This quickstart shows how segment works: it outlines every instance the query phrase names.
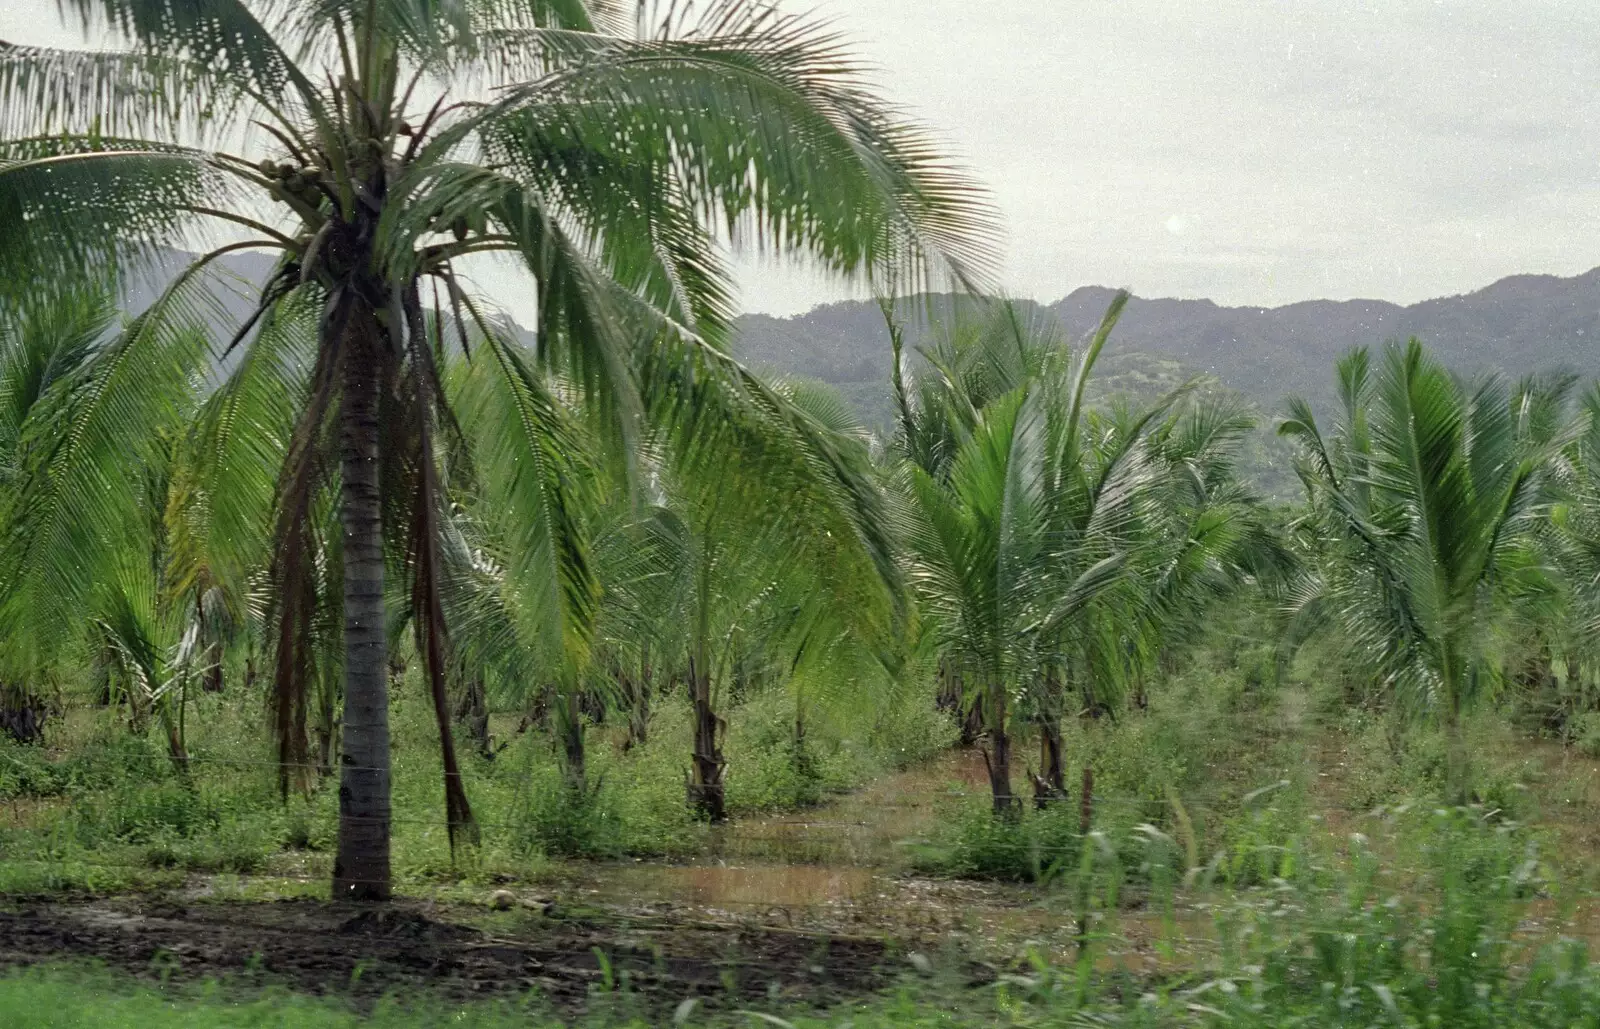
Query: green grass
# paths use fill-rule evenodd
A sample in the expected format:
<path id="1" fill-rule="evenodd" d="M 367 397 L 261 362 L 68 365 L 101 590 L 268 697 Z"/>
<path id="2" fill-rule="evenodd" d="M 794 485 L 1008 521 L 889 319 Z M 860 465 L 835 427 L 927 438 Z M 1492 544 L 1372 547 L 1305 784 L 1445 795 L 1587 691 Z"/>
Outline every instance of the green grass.
<path id="1" fill-rule="evenodd" d="M 336 780 L 325 780 L 309 795 L 281 799 L 259 696 L 229 693 L 195 697 L 188 718 L 192 764 L 185 772 L 168 762 L 160 734 L 132 735 L 115 710 L 77 706 L 51 724 L 47 747 L 0 745 L 0 895 L 162 888 L 178 884 L 190 873 L 276 877 L 290 890 L 296 881 L 326 882 L 337 828 Z M 538 730 L 517 735 L 513 718 L 496 719 L 504 747 L 493 761 L 462 750 L 463 775 L 482 832 L 480 845 L 452 853 L 443 821 L 442 775 L 431 711 L 419 688 L 407 688 L 392 703 L 395 876 L 402 889 L 435 891 L 441 886 L 539 879 L 549 872 L 551 856 L 686 858 L 702 852 L 709 835 L 686 806 L 683 782 L 691 745 L 691 725 L 681 697 L 659 704 L 648 744 L 623 754 L 616 726 L 591 726 L 587 741 L 590 796 L 577 801 L 566 791 L 551 738 Z M 818 716 L 809 727 L 803 755 L 794 753 L 792 701 L 782 691 L 751 696 L 732 714 L 726 747 L 729 810 L 739 816 L 799 808 L 936 752 L 952 740 L 954 728 L 924 696 L 907 696 L 865 725 Z"/>
<path id="2" fill-rule="evenodd" d="M 1075 800 L 997 824 L 981 785 L 959 785 L 965 796 L 939 802 L 914 860 L 925 873 L 1038 884 L 1055 911 L 1091 908 L 1093 975 L 1070 963 L 1070 922 L 1054 937 L 1054 962 L 1012 950 L 991 985 L 913 976 L 890 994 L 860 999 L 828 1013 L 766 1010 L 802 1029 L 931 1026 L 1600 1026 L 1600 973 L 1581 943 L 1559 939 L 1566 916 L 1593 903 L 1592 825 L 1600 811 L 1582 750 L 1533 743 L 1492 706 L 1469 720 L 1479 805 L 1442 811 L 1443 739 L 1373 703 L 1337 670 L 1337 654 L 1308 649 L 1281 684 L 1261 646 L 1221 633 L 1170 678 L 1153 684 L 1151 709 L 1064 727 L 1070 786 L 1087 763 L 1095 772 L 1094 837 L 1083 840 Z M 256 697 L 202 696 L 191 713 L 193 769 L 174 770 L 156 738 L 133 738 L 109 711 L 76 709 L 44 748 L 0 746 L 0 896 L 177 887 L 195 872 L 208 873 L 213 903 L 324 894 L 337 819 L 332 786 L 280 802 Z M 613 725 L 589 730 L 591 799 L 575 805 L 564 791 L 550 738 L 496 721 L 508 745 L 494 762 L 464 754 L 468 792 L 484 825 L 483 845 L 452 858 L 441 821 L 440 776 L 430 710 L 413 689 L 395 702 L 395 866 L 401 893 L 480 902 L 491 885 L 555 875 L 560 854 L 681 858 L 699 854 L 711 838 L 683 805 L 689 723 L 681 702 L 661 705 L 649 744 L 623 754 Z M 534 1000 L 451 1004 L 425 993 L 357 1013 L 341 999 L 316 999 L 244 985 L 163 984 L 55 965 L 0 977 L 0 1026 L 36 1026 L 555 1026 L 559 1021 Z M 776 692 L 744 697 L 727 736 L 729 806 L 742 817 L 790 810 L 922 761 L 949 746 L 955 726 L 922 696 L 906 698 L 869 725 L 816 717 L 801 761 L 794 752 L 792 698 Z M 594 1003 L 584 1025 L 627 1026 L 631 1007 L 609 996 Z M 707 1006 L 690 1013 L 686 1024 L 776 1025 Z M 1034 757 L 1025 725 L 1018 753 Z"/>
<path id="3" fill-rule="evenodd" d="M 722 1003 L 679 1009 L 678 1025 L 793 1026 L 797 1029 L 897 1029 L 904 1027 L 1230 1026 L 1271 1027 L 1439 1026 L 1454 1029 L 1577 1029 L 1600 1026 L 1600 971 L 1581 942 L 1529 935 L 1522 929 L 1536 899 L 1550 887 L 1539 879 L 1526 839 L 1467 811 L 1411 813 L 1416 864 L 1389 868 L 1360 840 L 1342 855 L 1316 854 L 1266 887 L 1230 888 L 1209 894 L 1211 948 L 1191 953 L 1185 967 L 1166 970 L 1137 969 L 1110 958 L 1098 928 L 1085 961 L 1055 965 L 1031 952 L 980 986 L 940 973 L 908 974 L 899 986 L 883 994 L 855 999 L 826 1012 L 789 1010 L 775 1003 L 759 1013 L 731 1011 Z M 341 998 L 316 999 L 248 985 L 156 983 L 78 966 L 56 965 L 0 976 L 0 1027 L 256 1027 L 409 1029 L 433 1026 L 550 1027 L 564 1024 L 535 998 L 457 1004 L 425 994 L 387 1000 L 359 1013 Z M 663 1024 L 676 998 L 656 998 L 651 1016 L 634 996 L 598 993 L 577 1025 L 611 1028 Z M 1168 925 L 1158 949 L 1195 932 L 1194 922 Z"/>

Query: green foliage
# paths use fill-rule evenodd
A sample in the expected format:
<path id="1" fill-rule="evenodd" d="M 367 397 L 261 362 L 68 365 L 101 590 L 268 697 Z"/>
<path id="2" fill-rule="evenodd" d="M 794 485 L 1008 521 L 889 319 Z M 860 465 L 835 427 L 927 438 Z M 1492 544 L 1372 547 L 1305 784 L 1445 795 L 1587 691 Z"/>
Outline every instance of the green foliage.
<path id="1" fill-rule="evenodd" d="M 1297 440 L 1309 511 L 1300 524 L 1312 551 L 1312 565 L 1295 590 L 1298 626 L 1290 641 L 1336 624 L 1353 651 L 1396 702 L 1436 719 L 1450 732 L 1451 789 L 1458 801 L 1467 795 L 1466 750 L 1458 735 L 1463 712 L 1494 689 L 1509 665 L 1504 644 L 1520 614 L 1527 616 L 1551 591 L 1537 551 L 1539 516 L 1550 494 L 1554 460 L 1574 428 L 1563 415 L 1568 383 L 1523 382 L 1514 386 L 1497 375 L 1459 381 L 1415 340 L 1386 348 L 1378 369 L 1365 349 L 1355 350 L 1338 364 L 1342 418 L 1333 434 L 1325 438 L 1308 403 L 1295 397 L 1279 433 Z"/>

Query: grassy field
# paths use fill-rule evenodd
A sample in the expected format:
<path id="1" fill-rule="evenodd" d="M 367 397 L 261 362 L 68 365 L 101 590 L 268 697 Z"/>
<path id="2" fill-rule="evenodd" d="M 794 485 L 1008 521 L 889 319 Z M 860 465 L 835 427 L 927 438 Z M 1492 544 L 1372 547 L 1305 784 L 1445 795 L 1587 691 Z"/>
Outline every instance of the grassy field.
<path id="1" fill-rule="evenodd" d="M 880 1026 L 946 1024 L 1589 1025 L 1600 1015 L 1600 976 L 1586 949 L 1600 934 L 1593 898 L 1600 767 L 1580 749 L 1529 737 L 1501 712 L 1486 710 L 1470 724 L 1479 803 L 1442 807 L 1443 743 L 1437 733 L 1346 702 L 1344 683 L 1317 676 L 1322 657 L 1308 651 L 1281 683 L 1265 671 L 1261 649 L 1222 644 L 1152 690 L 1149 708 L 1115 721 L 1073 723 L 1066 738 L 1073 783 L 1086 762 L 1096 775 L 1091 829 L 1082 834 L 1080 797 L 1001 823 L 989 816 L 980 758 L 951 746 L 954 726 L 919 696 L 871 727 L 817 726 L 802 777 L 786 740 L 782 698 L 751 697 L 729 742 L 736 823 L 711 830 L 684 814 L 680 766 L 689 728 L 666 709 L 649 746 L 623 755 L 606 725 L 590 728 L 601 791 L 590 808 L 551 806 L 556 759 L 538 735 L 514 736 L 495 760 L 472 759 L 468 784 L 485 825 L 481 846 L 451 856 L 436 814 L 437 771 L 422 710 L 398 707 L 396 852 L 405 920 L 387 924 L 322 903 L 334 817 L 329 790 L 281 803 L 248 697 L 205 697 L 189 770 L 174 770 L 154 741 L 130 737 L 109 711 L 80 710 L 54 730 L 49 746 L 0 750 L 0 884 L 14 970 L 0 982 L 0 1025 L 370 1026 L 711 1023 Z M 465 958 L 510 949 L 536 976 Z M 438 974 L 404 967 L 426 953 Z M 295 941 L 339 938 L 326 952 Z"/>

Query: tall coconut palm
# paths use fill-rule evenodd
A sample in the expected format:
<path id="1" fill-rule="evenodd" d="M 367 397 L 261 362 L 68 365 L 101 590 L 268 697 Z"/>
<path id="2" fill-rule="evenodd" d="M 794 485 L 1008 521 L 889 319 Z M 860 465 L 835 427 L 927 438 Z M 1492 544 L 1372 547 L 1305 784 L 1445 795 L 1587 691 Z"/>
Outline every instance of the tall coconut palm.
<path id="1" fill-rule="evenodd" d="M 234 249 L 268 249 L 281 255 L 257 307 L 263 319 L 281 303 L 309 296 L 321 309 L 317 347 L 278 482 L 273 572 L 279 747 L 286 771 L 304 765 L 304 699 L 312 676 L 314 512 L 321 488 L 336 479 L 340 490 L 344 706 L 336 896 L 379 899 L 389 896 L 389 758 L 384 601 L 385 541 L 401 556 L 446 757 L 446 807 L 453 838 L 472 821 L 451 752 L 439 583 L 442 493 L 435 446 L 453 427 L 427 325 L 483 321 L 460 267 L 471 254 L 509 253 L 532 277 L 539 315 L 535 360 L 564 370 L 585 394 L 609 405 L 618 440 L 634 439 L 638 349 L 671 338 L 679 348 L 714 348 L 728 328 L 730 289 L 711 236 L 712 225 L 783 253 L 803 253 L 830 270 L 906 285 L 949 274 L 959 279 L 988 262 L 986 221 L 969 184 L 869 92 L 834 36 L 760 2 L 722 0 L 702 8 L 644 5 L 632 25 L 612 4 L 578 1 L 481 4 L 383 0 L 66 0 L 66 9 L 126 40 L 126 52 L 48 50 L 6 44 L 0 61 L 0 207 L 0 284 L 122 273 L 151 251 L 226 230 L 236 235 L 200 258 L 174 288 Z M 487 358 L 516 379 L 510 352 L 490 333 Z M 530 398 L 543 381 L 522 375 Z M 236 334 L 248 342 L 255 315 Z"/>
<path id="2" fill-rule="evenodd" d="M 1469 795 L 1468 758 L 1461 736 L 1461 716 L 1502 674 L 1501 633 L 1509 604 L 1542 585 L 1543 575 L 1532 549 L 1532 537 L 1561 435 L 1531 431 L 1524 395 L 1493 374 L 1469 383 L 1458 380 L 1414 341 L 1386 347 L 1375 376 L 1367 349 L 1355 350 L 1338 364 L 1342 420 L 1331 437 L 1324 437 L 1307 402 L 1295 398 L 1279 430 L 1300 446 L 1300 470 L 1311 509 L 1306 525 L 1322 545 L 1317 564 L 1296 593 L 1297 617 L 1303 622 L 1332 616 L 1349 639 L 1356 655 L 1377 671 L 1382 685 L 1401 700 L 1439 719 L 1449 735 L 1448 790 L 1458 802 Z"/>

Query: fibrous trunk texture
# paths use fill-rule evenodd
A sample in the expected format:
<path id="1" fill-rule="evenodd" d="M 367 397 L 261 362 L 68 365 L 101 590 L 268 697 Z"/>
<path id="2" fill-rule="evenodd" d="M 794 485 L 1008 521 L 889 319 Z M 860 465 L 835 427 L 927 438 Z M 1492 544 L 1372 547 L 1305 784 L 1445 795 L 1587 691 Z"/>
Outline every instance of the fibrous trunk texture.
<path id="1" fill-rule="evenodd" d="M 989 749 L 984 754 L 990 777 L 994 812 L 997 816 L 1010 817 L 1017 811 L 1016 798 L 1012 791 L 1010 775 L 1010 741 L 1007 729 L 1005 689 L 1000 685 L 992 685 L 986 692 Z"/>
<path id="2" fill-rule="evenodd" d="M 652 670 L 647 652 L 641 658 L 638 675 L 634 675 L 625 663 L 619 664 L 619 685 L 628 714 L 628 730 L 623 747 L 625 751 L 647 743 L 652 695 Z"/>
<path id="3" fill-rule="evenodd" d="M 564 771 L 568 787 L 578 799 L 587 795 L 584 723 L 580 691 L 570 690 L 563 699 L 563 713 L 560 724 Z"/>
<path id="4" fill-rule="evenodd" d="M 356 317 L 343 344 L 342 391 L 339 424 L 341 447 L 341 520 L 343 531 L 344 701 L 339 834 L 333 886 L 334 899 L 380 901 L 390 897 L 390 763 L 387 676 L 388 669 L 384 613 L 384 565 L 379 474 L 378 363 L 368 328 Z"/>
<path id="5" fill-rule="evenodd" d="M 720 722 L 712 706 L 709 669 L 691 657 L 688 671 L 691 689 L 695 727 L 692 777 L 688 789 L 688 802 L 702 816 L 714 822 L 726 820 L 723 775 L 725 764 L 720 748 Z"/>
<path id="6" fill-rule="evenodd" d="M 1050 713 L 1041 713 L 1039 718 L 1040 742 L 1040 771 L 1035 784 L 1036 808 L 1043 809 L 1050 803 L 1065 797 L 1062 737 L 1059 718 Z"/>
<path id="7" fill-rule="evenodd" d="M 463 720 L 479 754 L 486 760 L 493 759 L 495 754 L 492 738 L 489 731 L 489 721 L 485 685 L 481 675 L 469 675 L 467 679 L 467 685 L 457 709 L 457 716 Z"/>

